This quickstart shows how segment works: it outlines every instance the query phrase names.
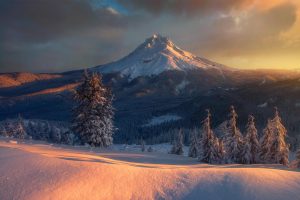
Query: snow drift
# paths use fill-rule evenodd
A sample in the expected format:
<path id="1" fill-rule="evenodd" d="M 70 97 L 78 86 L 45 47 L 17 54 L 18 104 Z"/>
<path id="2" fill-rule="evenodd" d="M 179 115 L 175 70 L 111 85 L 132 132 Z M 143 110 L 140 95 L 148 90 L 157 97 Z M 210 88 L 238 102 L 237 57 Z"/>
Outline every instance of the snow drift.
<path id="1" fill-rule="evenodd" d="M 144 153 L 109 150 L 94 150 L 90 152 L 87 148 L 81 147 L 71 149 L 40 144 L 19 144 L 0 141 L 0 199 L 128 199 L 231 199 L 253 199 L 292 200 L 299 199 L 300 193 L 300 171 L 292 171 L 277 165 L 255 165 L 251 166 L 243 165 L 213 165 L 201 164 L 190 158 L 159 153 Z"/>

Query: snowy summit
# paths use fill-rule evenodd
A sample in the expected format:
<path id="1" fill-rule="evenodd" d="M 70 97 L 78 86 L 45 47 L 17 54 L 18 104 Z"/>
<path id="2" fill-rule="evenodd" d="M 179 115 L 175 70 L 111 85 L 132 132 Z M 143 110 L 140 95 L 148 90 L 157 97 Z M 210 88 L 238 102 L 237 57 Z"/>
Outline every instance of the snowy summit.
<path id="1" fill-rule="evenodd" d="M 186 70 L 205 69 L 214 68 L 221 69 L 226 67 L 201 57 L 196 56 L 188 52 L 181 49 L 177 46 L 168 38 L 162 36 L 158 34 L 154 34 L 154 35 L 147 39 L 131 53 L 125 57 L 115 62 L 95 67 L 94 69 L 103 73 L 110 73 L 119 72 L 123 75 L 128 76 L 131 80 L 139 76 L 146 76 L 157 75 L 165 71 L 171 70 L 188 71 Z"/>

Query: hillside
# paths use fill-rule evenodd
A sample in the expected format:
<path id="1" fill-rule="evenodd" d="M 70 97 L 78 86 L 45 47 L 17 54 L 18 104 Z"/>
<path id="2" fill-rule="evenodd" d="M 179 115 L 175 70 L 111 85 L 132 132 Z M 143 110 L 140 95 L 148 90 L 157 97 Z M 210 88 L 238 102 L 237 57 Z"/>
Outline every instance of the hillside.
<path id="1" fill-rule="evenodd" d="M 42 80 L 46 80 L 53 79 L 61 77 L 61 75 L 57 74 L 44 74 L 24 73 L 19 72 L 17 73 L 6 73 L 0 74 L 0 88 L 12 87 L 19 86 L 23 84 L 33 82 Z"/>
<path id="2" fill-rule="evenodd" d="M 155 152 L 151 153 L 145 153 L 126 151 L 117 149 L 105 150 L 93 149 L 92 151 L 82 147 L 74 148 L 35 143 L 27 144 L 17 144 L 1 138 L 0 145 L 0 199 L 201 199 L 214 200 L 229 199 L 250 200 L 254 199 L 261 200 L 294 200 L 299 199 L 300 181 L 300 172 L 287 169 L 277 165 L 255 165 L 251 166 L 243 165 L 212 165 L 202 164 L 193 159 L 185 157 L 165 154 Z"/>

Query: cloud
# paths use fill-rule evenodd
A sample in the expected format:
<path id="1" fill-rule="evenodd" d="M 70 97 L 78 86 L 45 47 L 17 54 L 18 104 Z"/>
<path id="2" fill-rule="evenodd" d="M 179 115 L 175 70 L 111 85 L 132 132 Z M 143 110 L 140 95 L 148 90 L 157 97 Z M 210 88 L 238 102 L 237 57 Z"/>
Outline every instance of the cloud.
<path id="1" fill-rule="evenodd" d="M 267 0 L 263 1 L 251 0 L 159 0 L 55 0 L 48 1 L 31 0 L 1 0 L 0 5 L 0 71 L 63 71 L 93 66 L 116 60 L 130 52 L 147 37 L 157 32 L 170 37 L 176 43 L 184 49 L 189 50 L 198 55 L 214 59 L 219 62 L 239 66 L 238 60 L 247 60 L 264 55 L 293 55 L 300 47 L 299 33 L 300 29 L 300 4 L 298 0 Z M 236 61 L 226 63 L 227 59 Z"/>
<path id="2" fill-rule="evenodd" d="M 160 14 L 169 13 L 179 15 L 188 15 L 208 13 L 211 11 L 215 12 L 217 11 L 221 11 L 233 9 L 239 9 L 243 7 L 253 3 L 255 0 L 225 0 L 227 1 L 221 0 L 184 0 L 186 1 L 178 0 L 117 0 L 120 4 L 132 11 L 142 10 L 154 14 Z"/>
<path id="3" fill-rule="evenodd" d="M 129 25 L 134 25 L 139 19 L 132 16 L 123 16 L 114 9 L 109 7 L 102 7 L 94 8 L 88 1 L 82 0 L 53 0 L 49 1 L 29 0 L 24 1 L 18 0 L 7 0 L 0 3 L 0 34 L 2 43 L 0 45 L 0 61 L 1 71 L 8 70 L 23 70 L 19 68 L 42 71 L 47 69 L 58 70 L 65 66 L 70 68 L 75 67 L 82 67 L 104 62 L 114 58 L 113 52 L 119 52 L 115 48 L 116 44 L 122 49 L 123 32 L 127 29 Z M 94 56 L 97 50 L 98 58 Z"/>

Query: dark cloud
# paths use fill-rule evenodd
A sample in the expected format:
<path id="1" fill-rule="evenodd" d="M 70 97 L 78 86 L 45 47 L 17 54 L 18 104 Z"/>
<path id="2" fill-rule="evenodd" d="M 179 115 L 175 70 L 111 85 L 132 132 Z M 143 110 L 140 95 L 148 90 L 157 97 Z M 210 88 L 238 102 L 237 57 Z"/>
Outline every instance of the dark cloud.
<path id="1" fill-rule="evenodd" d="M 123 16 L 111 8 L 105 7 L 94 8 L 87 0 L 53 0 L 49 1 L 37 0 L 5 0 L 0 2 L 0 35 L 1 39 L 0 50 L 0 61 L 1 71 L 28 70 L 35 70 L 42 71 L 50 69 L 51 70 L 65 70 L 77 67 L 84 67 L 110 61 L 115 58 L 113 52 L 120 52 L 114 47 L 122 48 L 123 33 L 129 25 L 133 26 L 140 19 L 133 16 Z M 97 56 L 93 55 L 97 53 Z"/>
<path id="2" fill-rule="evenodd" d="M 71 34 L 90 28 L 90 27 L 105 26 L 106 28 L 118 26 L 125 26 L 126 22 L 118 15 L 113 13 L 109 10 L 104 8 L 100 8 L 94 11 L 88 1 L 78 0 L 53 0 L 49 1 L 37 0 L 9 0 L 1 2 L 0 17 L 2 26 L 1 31 L 4 36 L 20 38 L 26 40 L 42 41 L 61 36 L 65 36 L 67 34 Z"/>

